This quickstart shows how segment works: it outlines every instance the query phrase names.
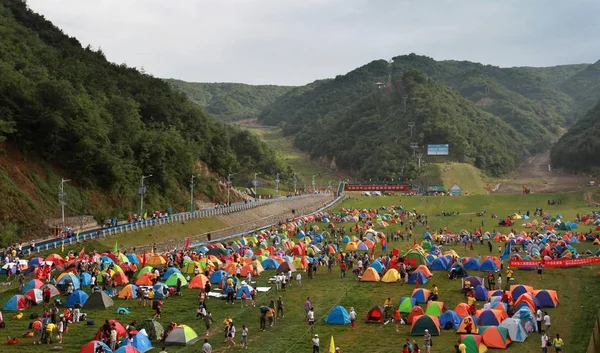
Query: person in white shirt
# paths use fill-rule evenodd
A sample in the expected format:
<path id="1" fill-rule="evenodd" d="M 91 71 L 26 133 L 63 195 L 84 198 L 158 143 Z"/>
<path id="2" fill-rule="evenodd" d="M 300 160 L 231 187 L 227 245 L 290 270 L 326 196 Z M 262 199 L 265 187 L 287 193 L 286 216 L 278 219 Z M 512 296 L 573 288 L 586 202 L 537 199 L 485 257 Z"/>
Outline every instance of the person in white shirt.
<path id="1" fill-rule="evenodd" d="M 278 273 L 275 277 L 276 285 L 276 290 L 279 291 L 281 290 L 281 277 Z"/>
<path id="2" fill-rule="evenodd" d="M 315 334 L 312 340 L 313 352 L 314 353 L 319 353 L 319 349 L 320 343 L 318 334 Z"/>
<path id="3" fill-rule="evenodd" d="M 538 333 L 541 333 L 542 329 L 542 325 L 543 315 L 541 309 L 538 308 L 536 312 L 536 319 L 538 328 Z"/>
<path id="4" fill-rule="evenodd" d="M 296 277 L 297 285 L 300 286 L 301 286 L 301 281 L 302 277 L 301 272 L 297 272 Z"/>
<path id="5" fill-rule="evenodd" d="M 307 314 L 307 318 L 308 324 L 311 332 L 312 334 L 313 330 L 315 320 L 314 309 L 311 307 L 308 312 Z"/>
<path id="6" fill-rule="evenodd" d="M 212 347 L 208 341 L 208 339 L 205 339 L 204 342 L 205 342 L 203 346 L 202 347 L 203 350 L 202 353 L 212 353 Z"/>
<path id="7" fill-rule="evenodd" d="M 551 319 L 547 312 L 544 312 L 544 316 L 543 319 L 545 327 L 545 332 L 548 333 L 550 329 L 551 323 Z"/>
<path id="8" fill-rule="evenodd" d="M 78 307 L 74 307 L 73 312 L 73 322 L 79 322 L 80 316 L 80 309 Z"/>
<path id="9" fill-rule="evenodd" d="M 541 342 L 541 348 L 542 353 L 547 353 L 548 351 L 548 346 L 549 338 L 546 333 L 547 332 L 542 331 Z"/>

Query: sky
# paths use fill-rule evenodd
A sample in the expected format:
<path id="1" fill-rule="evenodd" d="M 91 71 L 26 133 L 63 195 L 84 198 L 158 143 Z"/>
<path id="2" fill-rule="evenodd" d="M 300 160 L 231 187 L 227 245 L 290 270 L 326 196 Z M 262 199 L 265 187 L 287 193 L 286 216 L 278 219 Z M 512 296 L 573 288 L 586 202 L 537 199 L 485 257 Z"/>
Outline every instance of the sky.
<path id="1" fill-rule="evenodd" d="M 254 84 L 300 85 L 345 73 L 374 60 L 412 53 L 429 56 L 437 60 L 466 60 L 505 67 L 516 66 L 549 66 L 574 63 L 591 63 L 600 59 L 600 22 L 597 17 L 600 12 L 600 0 L 270 0 L 27 0 L 31 9 L 43 15 L 66 33 L 77 38 L 84 45 L 102 49 L 108 59 L 116 63 L 141 68 L 156 77 L 180 79 L 195 82 L 240 82 Z"/>

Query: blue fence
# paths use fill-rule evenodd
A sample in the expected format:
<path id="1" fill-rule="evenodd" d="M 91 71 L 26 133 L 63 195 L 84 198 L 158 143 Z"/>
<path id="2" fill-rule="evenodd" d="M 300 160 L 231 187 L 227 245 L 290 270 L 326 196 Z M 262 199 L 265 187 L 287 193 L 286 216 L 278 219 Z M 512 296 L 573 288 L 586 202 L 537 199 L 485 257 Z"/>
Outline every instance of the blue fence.
<path id="1" fill-rule="evenodd" d="M 201 218 L 212 217 L 241 211 L 253 208 L 270 203 L 292 199 L 297 199 L 311 196 L 313 195 L 300 195 L 287 198 L 282 197 L 278 198 L 261 200 L 245 203 L 239 203 L 226 207 L 200 210 L 192 212 L 181 213 L 155 219 L 148 219 L 105 228 L 100 228 L 89 231 L 79 233 L 79 234 L 69 238 L 59 239 L 50 239 L 37 242 L 33 252 L 36 252 L 60 248 L 64 244 L 65 246 L 84 241 L 94 239 L 100 239 L 109 236 L 142 229 L 155 226 Z M 32 253 L 31 248 L 24 248 L 22 252 L 26 255 Z"/>

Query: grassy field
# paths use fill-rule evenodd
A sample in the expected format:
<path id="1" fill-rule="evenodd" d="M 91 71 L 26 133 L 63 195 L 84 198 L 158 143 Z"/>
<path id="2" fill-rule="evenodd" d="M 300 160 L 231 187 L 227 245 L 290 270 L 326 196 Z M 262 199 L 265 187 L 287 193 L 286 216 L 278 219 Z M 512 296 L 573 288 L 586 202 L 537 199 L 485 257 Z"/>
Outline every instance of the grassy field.
<path id="1" fill-rule="evenodd" d="M 320 268 L 312 281 L 304 273 L 301 289 L 295 285 L 283 293 L 271 292 L 259 295 L 256 308 L 226 305 L 223 301 L 210 299 L 207 306 L 214 319 L 214 332 L 208 337 L 216 352 L 237 351 L 239 347 L 226 350 L 220 325 L 228 313 L 233 318 L 239 333 L 243 324 L 250 328 L 248 352 L 311 352 L 310 336 L 304 319 L 303 303 L 310 296 L 318 320 L 314 330 L 321 337 L 321 351 L 328 351 L 330 336 L 334 336 L 335 342 L 345 353 L 364 352 L 398 352 L 406 338 L 414 339 L 422 347 L 422 338 L 409 336 L 409 327 L 401 326 L 398 334 L 392 325 L 363 324 L 366 313 L 373 305 L 383 305 L 384 300 L 389 296 L 396 304 L 401 296 L 410 296 L 415 285 L 358 282 L 350 276 L 340 280 L 337 268 L 330 275 L 325 268 Z M 554 214 L 559 212 L 568 220 L 577 213 L 590 212 L 579 193 L 551 195 L 494 195 L 490 196 L 407 198 L 389 197 L 348 199 L 339 207 L 377 208 L 398 203 L 408 209 L 415 208 L 430 215 L 429 221 L 432 228 L 448 227 L 457 231 L 463 228 L 470 229 L 484 221 L 486 230 L 507 231 L 494 226 L 495 219 L 475 217 L 474 213 L 484 209 L 502 216 L 519 211 L 523 212 L 541 207 Z M 547 310 L 553 319 L 552 333 L 560 332 L 565 340 L 565 352 L 584 352 L 589 341 L 594 319 L 600 307 L 600 283 L 595 266 L 569 269 L 546 269 L 544 280 L 540 280 L 533 271 L 515 271 L 517 282 L 531 285 L 537 289 L 553 289 L 558 291 L 560 306 Z M 92 339 L 104 319 L 117 318 L 124 324 L 150 317 L 152 313 L 148 308 L 140 308 L 136 302 L 116 300 L 114 307 L 101 311 L 86 311 L 96 323 L 93 327 L 73 323 L 62 347 L 64 352 L 77 352 L 81 345 Z M 185 290 L 183 296 L 166 299 L 161 322 L 166 325 L 171 320 L 189 325 L 202 337 L 205 332 L 203 323 L 195 318 L 196 290 Z M 460 290 L 460 282 L 448 280 L 444 272 L 435 272 L 429 283 L 420 287 L 430 288 L 436 283 L 440 289 L 440 298 L 450 310 L 463 300 Z M 276 321 L 274 328 L 259 333 L 259 305 L 266 304 L 270 298 L 277 299 L 278 294 L 284 298 L 285 318 Z M 358 315 L 357 327 L 327 325 L 322 320 L 336 304 L 355 308 Z M 434 337 L 432 352 L 450 352 L 459 337 L 452 331 L 443 331 L 440 337 Z M 7 328 L 1 331 L 5 335 L 18 336 L 26 329 L 29 319 L 11 320 L 11 313 L 4 312 Z M 523 343 L 512 343 L 507 352 L 539 352 L 539 335 L 534 334 Z M 40 348 L 32 345 L 30 339 L 25 338 L 19 346 L 7 346 L 0 342 L 0 352 L 39 352 Z M 476 244 L 473 251 L 455 248 L 461 256 L 489 255 L 487 247 Z M 199 352 L 200 344 L 189 347 L 168 347 L 167 352 Z M 267 281 L 274 271 L 267 271 L 257 278 L 257 286 L 268 286 Z M 462 215 L 451 217 L 434 216 L 442 210 L 458 210 Z M 390 242 L 389 247 L 405 250 L 412 242 Z M 129 307 L 133 313 L 126 316 L 115 315 L 117 307 Z M 562 201 L 562 205 L 550 208 L 547 204 L 548 198 Z M 576 246 L 581 251 L 598 248 L 587 243 Z M 14 292 L 0 293 L 0 303 L 4 303 Z M 426 229 L 420 225 L 415 231 L 419 240 Z M 25 310 L 26 317 L 36 309 Z M 396 229 L 391 225 L 385 232 L 391 232 Z M 496 243 L 492 254 L 497 255 Z M 471 275 L 485 275 L 474 271 Z"/>
<path id="2" fill-rule="evenodd" d="M 448 169 L 445 169 L 446 164 L 436 164 L 440 169 L 444 186 L 448 191 L 454 184 L 458 184 L 462 188 L 463 192 L 468 192 L 472 194 L 487 194 L 487 184 L 484 180 L 483 173 L 478 169 L 472 165 L 465 163 L 450 163 Z"/>
<path id="3" fill-rule="evenodd" d="M 306 187 L 310 187 L 312 182 L 312 175 L 315 175 L 315 180 L 319 188 L 327 187 L 328 182 L 331 181 L 334 188 L 337 187 L 337 180 L 340 179 L 329 170 L 318 166 L 308 160 L 306 154 L 298 150 L 294 147 L 291 139 L 284 137 L 281 130 L 277 128 L 265 128 L 243 125 L 239 126 L 247 129 L 257 135 L 270 146 L 276 150 L 286 163 L 290 165 L 297 173 L 298 181 L 298 188 L 303 183 Z M 280 190 L 287 190 L 289 185 L 280 184 Z M 274 189 L 275 184 L 271 185 Z"/>

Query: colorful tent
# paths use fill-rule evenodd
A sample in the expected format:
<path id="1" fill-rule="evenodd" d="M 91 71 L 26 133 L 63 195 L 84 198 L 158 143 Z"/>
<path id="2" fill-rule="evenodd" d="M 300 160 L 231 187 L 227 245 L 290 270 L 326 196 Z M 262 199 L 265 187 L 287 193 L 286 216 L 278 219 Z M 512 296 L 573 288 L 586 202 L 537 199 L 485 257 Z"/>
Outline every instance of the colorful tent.
<path id="1" fill-rule="evenodd" d="M 118 294 L 118 298 L 123 299 L 136 299 L 137 297 L 137 286 L 133 284 L 129 284 L 123 288 Z"/>
<path id="2" fill-rule="evenodd" d="M 480 271 L 489 272 L 498 272 L 500 271 L 498 267 L 494 261 L 490 258 L 484 260 L 480 267 Z"/>
<path id="3" fill-rule="evenodd" d="M 169 276 L 165 282 L 166 285 L 171 286 L 176 286 L 177 284 L 178 279 L 182 280 L 181 281 L 181 285 L 184 286 L 188 284 L 188 282 L 184 276 L 180 273 L 179 272 L 175 272 Z"/>
<path id="4" fill-rule="evenodd" d="M 408 316 L 407 317 L 407 324 L 412 324 L 415 318 L 421 316 L 425 314 L 423 308 L 417 305 L 412 308 Z"/>
<path id="5" fill-rule="evenodd" d="M 415 299 L 417 303 L 426 303 L 428 298 L 429 298 L 431 292 L 429 290 L 422 288 L 417 288 L 415 289 L 414 289 L 411 297 Z"/>
<path id="6" fill-rule="evenodd" d="M 116 353 L 142 353 L 134 347 L 132 346 L 122 346 L 113 352 Z"/>
<path id="7" fill-rule="evenodd" d="M 279 273 L 286 273 L 290 271 L 292 272 L 296 272 L 297 270 L 293 263 L 289 261 L 285 261 L 279 265 L 276 272 Z"/>
<path id="8" fill-rule="evenodd" d="M 28 298 L 22 295 L 14 295 L 3 305 L 2 310 L 5 311 L 18 311 L 23 310 L 29 307 L 29 303 Z"/>
<path id="9" fill-rule="evenodd" d="M 487 352 L 487 348 L 484 343 L 483 345 L 482 338 L 480 335 L 461 335 L 460 340 L 461 338 L 461 343 L 465 344 L 467 353 L 485 353 Z"/>
<path id="10" fill-rule="evenodd" d="M 402 297 L 400 300 L 398 311 L 399 309 L 400 313 L 406 313 L 404 314 L 410 313 L 413 307 L 417 305 L 417 303 L 415 299 L 411 297 Z"/>
<path id="11" fill-rule="evenodd" d="M 400 280 L 400 276 L 398 271 L 397 270 L 392 268 L 393 269 L 389 269 L 385 274 L 382 279 L 382 282 L 388 283 L 392 283 L 396 282 Z"/>
<path id="12" fill-rule="evenodd" d="M 450 262 L 449 261 L 446 257 L 442 256 L 440 256 L 432 261 L 430 265 L 430 270 L 433 271 L 446 271 L 448 270 L 450 266 Z"/>
<path id="13" fill-rule="evenodd" d="M 68 296 L 65 305 L 67 307 L 73 307 L 77 305 L 80 306 L 84 306 L 89 297 L 88 294 L 81 290 L 77 290 Z"/>
<path id="14" fill-rule="evenodd" d="M 127 332 L 125 328 L 119 321 L 115 320 L 108 320 L 109 325 L 114 325 L 117 332 L 117 340 L 119 340 L 127 336 Z M 94 339 L 99 340 L 102 335 L 103 331 L 103 327 L 100 327 Z"/>
<path id="15" fill-rule="evenodd" d="M 134 335 L 132 341 L 131 345 L 141 353 L 143 353 L 153 348 L 149 338 L 145 333 L 146 332 L 138 332 L 138 333 Z M 124 347 L 127 343 L 123 340 L 120 347 Z"/>
<path id="16" fill-rule="evenodd" d="M 497 326 L 481 326 L 479 334 L 482 336 L 482 340 L 485 345 L 490 348 L 506 349 L 511 342 L 507 329 L 503 327 Z"/>
<path id="17" fill-rule="evenodd" d="M 521 324 L 520 320 L 512 318 L 507 318 L 498 326 L 507 329 L 507 331 L 511 341 L 518 342 L 524 342 L 527 337 L 527 333 Z"/>
<path id="18" fill-rule="evenodd" d="M 446 310 L 439 316 L 440 328 L 443 329 L 457 329 L 462 321 L 458 314 L 452 310 Z"/>
<path id="19" fill-rule="evenodd" d="M 518 310 L 524 307 L 525 307 L 529 308 L 531 312 L 535 312 L 538 307 L 539 309 L 540 305 L 540 304 L 537 298 L 533 295 L 529 293 L 526 293 L 521 295 L 514 301 L 513 306 L 516 310 Z"/>
<path id="20" fill-rule="evenodd" d="M 424 255 L 419 251 L 415 249 L 412 249 L 405 254 L 404 258 L 408 261 L 414 263 L 414 267 L 421 265 L 427 265 L 427 261 Z"/>
<path id="21" fill-rule="evenodd" d="M 537 323 L 535 319 L 532 311 L 528 308 L 521 308 L 514 314 L 512 318 L 519 320 L 522 326 L 527 333 L 537 332 Z"/>
<path id="22" fill-rule="evenodd" d="M 430 315 L 438 317 L 446 310 L 444 303 L 439 301 L 431 301 L 427 303 L 427 308 L 425 312 L 426 315 Z"/>
<path id="23" fill-rule="evenodd" d="M 488 296 L 488 291 L 485 287 L 481 285 L 478 285 L 474 287 L 475 293 L 475 299 L 479 301 L 486 301 L 489 299 Z"/>
<path id="24" fill-rule="evenodd" d="M 505 312 L 501 310 L 493 309 L 483 309 L 477 311 L 477 316 L 482 325 L 489 326 L 498 326 L 503 320 L 507 318 L 507 316 Z"/>
<path id="25" fill-rule="evenodd" d="M 384 317 L 384 312 L 382 307 L 376 305 L 368 312 L 366 318 L 365 322 L 370 323 L 383 323 Z"/>
<path id="26" fill-rule="evenodd" d="M 331 310 L 329 314 L 324 320 L 326 323 L 331 324 L 341 325 L 350 324 L 350 321 L 349 314 L 345 308 L 343 306 L 337 305 Z"/>
<path id="27" fill-rule="evenodd" d="M 254 290 L 253 287 L 247 284 L 245 284 L 240 286 L 236 293 L 236 295 L 235 297 L 240 300 L 245 292 L 246 298 L 251 298 L 251 292 Z"/>
<path id="28" fill-rule="evenodd" d="M 102 341 L 94 340 L 93 340 L 82 346 L 80 350 L 79 349 L 79 353 L 96 353 L 99 346 L 102 347 L 104 352 L 106 353 L 110 353 L 112 352 L 108 346 L 104 343 Z"/>
<path id="29" fill-rule="evenodd" d="M 26 283 L 24 287 L 23 288 L 22 293 L 25 293 L 32 289 L 40 289 L 44 284 L 43 282 L 37 279 L 33 279 Z"/>
<path id="30" fill-rule="evenodd" d="M 360 279 L 361 282 L 378 282 L 380 281 L 380 277 L 376 270 L 374 268 L 368 267 L 364 272 Z"/>
<path id="31" fill-rule="evenodd" d="M 414 318 L 411 329 L 410 334 L 411 336 L 420 335 L 418 336 L 424 335 L 426 328 L 431 336 L 440 336 L 440 326 L 438 318 L 434 316 L 428 315 L 422 315 Z"/>
<path id="32" fill-rule="evenodd" d="M 227 278 L 227 274 L 228 275 L 225 271 L 221 270 L 216 270 L 218 271 L 213 272 L 210 277 L 210 282 L 213 284 L 217 284 L 224 280 L 223 279 Z M 268 260 L 272 260 L 276 263 L 277 263 L 275 260 L 271 259 Z"/>
<path id="33" fill-rule="evenodd" d="M 549 290 L 541 289 L 543 290 L 538 290 L 534 291 L 535 298 L 538 300 L 540 307 L 552 307 L 552 308 L 557 306 L 559 302 L 557 292 L 553 290 Z"/>
<path id="34" fill-rule="evenodd" d="M 477 258 L 469 258 L 463 265 L 466 270 L 480 271 L 481 267 L 481 264 Z"/>
<path id="35" fill-rule="evenodd" d="M 90 295 L 85 304 L 86 309 L 105 309 L 114 305 L 112 298 L 104 291 L 95 291 Z"/>
<path id="36" fill-rule="evenodd" d="M 472 316 L 467 316 L 461 320 L 456 332 L 458 334 L 477 334 L 479 331 L 479 329 L 476 322 L 476 318 L 470 317 Z"/>
<path id="37" fill-rule="evenodd" d="M 199 340 L 199 338 L 195 331 L 190 327 L 186 325 L 179 325 L 170 332 L 165 341 L 165 344 L 170 345 L 179 345 L 188 346 L 193 344 Z"/>
<path id="38" fill-rule="evenodd" d="M 468 317 L 470 314 L 469 315 L 469 310 L 470 308 L 468 304 L 464 303 L 460 303 L 455 307 L 454 311 L 462 318 Z"/>
<path id="39" fill-rule="evenodd" d="M 41 290 L 37 289 L 33 288 L 35 289 L 31 289 L 24 294 L 25 297 L 29 298 L 30 301 L 35 305 L 36 305 L 43 302 L 43 294 Z"/>
<path id="40" fill-rule="evenodd" d="M 409 277 L 408 284 L 417 284 L 415 283 L 422 284 L 426 284 L 428 281 L 427 277 L 421 272 L 419 271 L 414 271 Z"/>
<path id="41" fill-rule="evenodd" d="M 39 288 L 43 291 L 47 289 L 50 289 L 51 298 L 52 297 L 60 295 L 60 292 L 57 287 L 51 284 L 46 284 Z"/>
<path id="42" fill-rule="evenodd" d="M 463 279 L 468 276 L 468 274 L 462 263 L 458 262 L 456 262 L 450 266 L 448 270 L 448 274 L 449 276 L 453 276 L 457 278 L 463 278 Z"/>
<path id="43" fill-rule="evenodd" d="M 201 289 L 205 288 L 206 283 L 210 281 L 209 280 L 204 274 L 198 274 L 192 278 L 188 285 L 188 288 L 192 289 L 193 288 L 201 288 Z"/>
<path id="44" fill-rule="evenodd" d="M 510 290 L 512 298 L 516 299 L 520 297 L 522 295 L 526 293 L 531 293 L 533 295 L 534 291 L 533 287 L 524 285 L 511 285 Z"/>

